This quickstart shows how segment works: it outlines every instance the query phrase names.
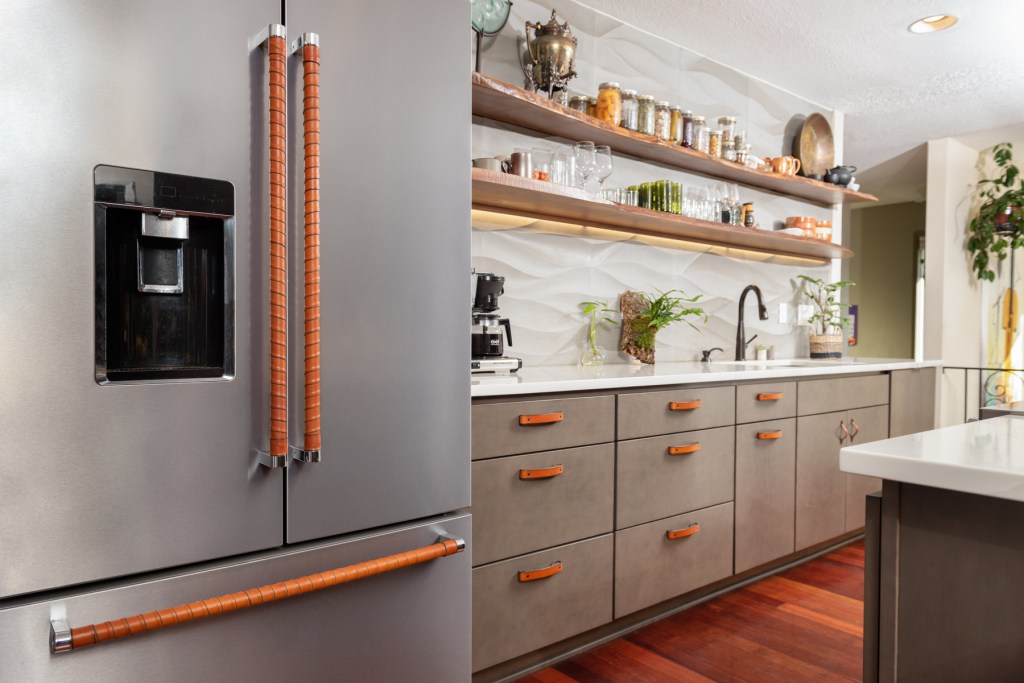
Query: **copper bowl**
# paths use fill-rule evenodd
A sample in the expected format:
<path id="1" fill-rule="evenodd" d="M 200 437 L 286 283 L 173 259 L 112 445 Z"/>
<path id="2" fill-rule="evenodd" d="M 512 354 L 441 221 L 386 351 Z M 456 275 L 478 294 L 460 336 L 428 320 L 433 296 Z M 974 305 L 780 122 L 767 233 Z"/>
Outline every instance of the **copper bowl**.
<path id="1" fill-rule="evenodd" d="M 794 137 L 793 150 L 793 155 L 801 160 L 801 175 L 808 176 L 823 176 L 827 170 L 833 166 L 835 154 L 834 140 L 830 126 L 825 117 L 817 113 L 811 113 L 804 122 L 798 134 Z"/>

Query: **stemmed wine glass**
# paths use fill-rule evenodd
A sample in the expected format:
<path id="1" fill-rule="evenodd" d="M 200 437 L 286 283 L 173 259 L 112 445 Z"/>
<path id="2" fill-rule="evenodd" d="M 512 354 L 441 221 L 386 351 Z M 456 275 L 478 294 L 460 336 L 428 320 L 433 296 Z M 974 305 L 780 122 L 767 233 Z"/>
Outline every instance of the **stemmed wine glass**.
<path id="1" fill-rule="evenodd" d="M 603 183 L 611 174 L 613 170 L 613 163 L 610 146 L 605 145 L 597 145 L 595 148 L 595 167 L 594 174 L 598 182 L 599 189 L 603 188 Z"/>
<path id="2" fill-rule="evenodd" d="M 591 176 L 597 168 L 597 162 L 595 148 L 595 144 L 590 141 L 581 141 L 574 144 L 574 152 L 576 160 L 577 169 L 582 181 L 582 188 L 587 192 L 587 185 Z"/>

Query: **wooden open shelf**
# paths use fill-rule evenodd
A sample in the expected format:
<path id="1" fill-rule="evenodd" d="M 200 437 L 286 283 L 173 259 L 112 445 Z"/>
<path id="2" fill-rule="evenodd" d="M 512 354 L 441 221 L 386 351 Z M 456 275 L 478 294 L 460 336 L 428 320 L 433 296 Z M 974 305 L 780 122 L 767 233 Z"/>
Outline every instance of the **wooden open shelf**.
<path id="1" fill-rule="evenodd" d="M 822 206 L 877 201 L 872 195 L 801 177 L 758 171 L 684 147 L 665 142 L 655 137 L 626 130 L 551 101 L 544 96 L 529 92 L 513 85 L 478 73 L 472 73 L 472 114 L 573 140 L 591 140 L 598 144 L 609 145 L 613 151 L 672 166 L 683 170 L 734 182 L 813 202 Z"/>
<path id="2" fill-rule="evenodd" d="M 642 234 L 826 261 L 833 258 L 850 258 L 854 253 L 840 245 L 825 241 L 723 224 L 593 199 L 581 190 L 504 173 L 472 168 L 472 196 L 473 208 L 596 227 L 638 234 Z"/>

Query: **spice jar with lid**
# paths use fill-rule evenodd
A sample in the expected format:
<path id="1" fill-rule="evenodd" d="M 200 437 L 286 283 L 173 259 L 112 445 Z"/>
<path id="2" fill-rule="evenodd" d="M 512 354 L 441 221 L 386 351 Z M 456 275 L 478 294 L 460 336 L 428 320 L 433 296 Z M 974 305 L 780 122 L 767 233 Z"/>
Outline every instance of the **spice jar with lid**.
<path id="1" fill-rule="evenodd" d="M 708 130 L 706 120 L 703 116 L 693 116 L 694 136 L 694 143 L 693 147 L 699 151 L 707 153 L 709 148 Z"/>
<path id="2" fill-rule="evenodd" d="M 683 120 L 682 109 L 675 105 L 670 106 L 670 140 L 676 144 L 681 144 L 683 135 Z"/>
<path id="3" fill-rule="evenodd" d="M 622 114 L 622 103 L 621 92 L 619 84 L 615 82 L 607 82 L 600 85 L 597 100 L 597 118 L 605 122 L 615 126 L 620 125 Z"/>
<path id="4" fill-rule="evenodd" d="M 655 135 L 655 105 L 653 96 L 645 95 L 638 95 L 638 132 L 644 133 L 650 135 Z"/>
<path id="5" fill-rule="evenodd" d="M 669 140 L 671 137 L 671 115 L 670 106 L 667 101 L 658 101 L 655 105 L 655 133 L 661 140 Z"/>
<path id="6" fill-rule="evenodd" d="M 694 117 L 692 111 L 688 110 L 682 111 L 683 123 L 683 131 L 681 145 L 690 148 L 694 147 L 694 130 L 693 121 Z"/>
<path id="7" fill-rule="evenodd" d="M 596 98 L 588 97 L 587 100 L 587 109 L 586 113 L 591 116 L 597 117 L 597 102 Z"/>
<path id="8" fill-rule="evenodd" d="M 722 131 L 720 130 L 709 131 L 709 138 L 708 153 L 714 157 L 722 157 Z"/>
<path id="9" fill-rule="evenodd" d="M 637 90 L 621 90 L 622 110 L 621 126 L 629 130 L 634 131 L 638 130 L 638 109 Z"/>
<path id="10" fill-rule="evenodd" d="M 723 116 L 718 119 L 718 126 L 722 133 L 722 142 L 733 141 L 734 139 L 735 128 L 737 119 L 732 116 Z"/>
<path id="11" fill-rule="evenodd" d="M 722 145 L 722 158 L 726 160 L 735 162 L 737 157 L 734 144 L 732 140 L 723 140 Z"/>
<path id="12" fill-rule="evenodd" d="M 569 107 L 580 112 L 585 113 L 587 112 L 587 107 L 590 98 L 587 96 L 575 96 L 570 99 Z"/>
<path id="13" fill-rule="evenodd" d="M 743 145 L 735 148 L 735 161 L 740 164 L 746 165 L 749 155 L 750 145 Z"/>

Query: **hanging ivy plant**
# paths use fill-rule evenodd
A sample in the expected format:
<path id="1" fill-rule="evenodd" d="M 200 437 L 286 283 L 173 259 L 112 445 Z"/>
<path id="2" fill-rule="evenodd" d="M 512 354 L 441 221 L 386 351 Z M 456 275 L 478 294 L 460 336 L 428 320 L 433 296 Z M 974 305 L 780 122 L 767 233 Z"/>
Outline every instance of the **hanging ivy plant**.
<path id="1" fill-rule="evenodd" d="M 972 268 L 979 280 L 995 281 L 993 256 L 1000 261 L 1006 258 L 1008 254 L 1024 245 L 1024 180 L 1012 159 L 1012 142 L 1003 142 L 992 147 L 992 157 L 998 168 L 997 177 L 980 180 L 978 186 L 979 196 L 983 201 L 968 225 L 968 237 L 966 245 L 970 255 Z"/>

